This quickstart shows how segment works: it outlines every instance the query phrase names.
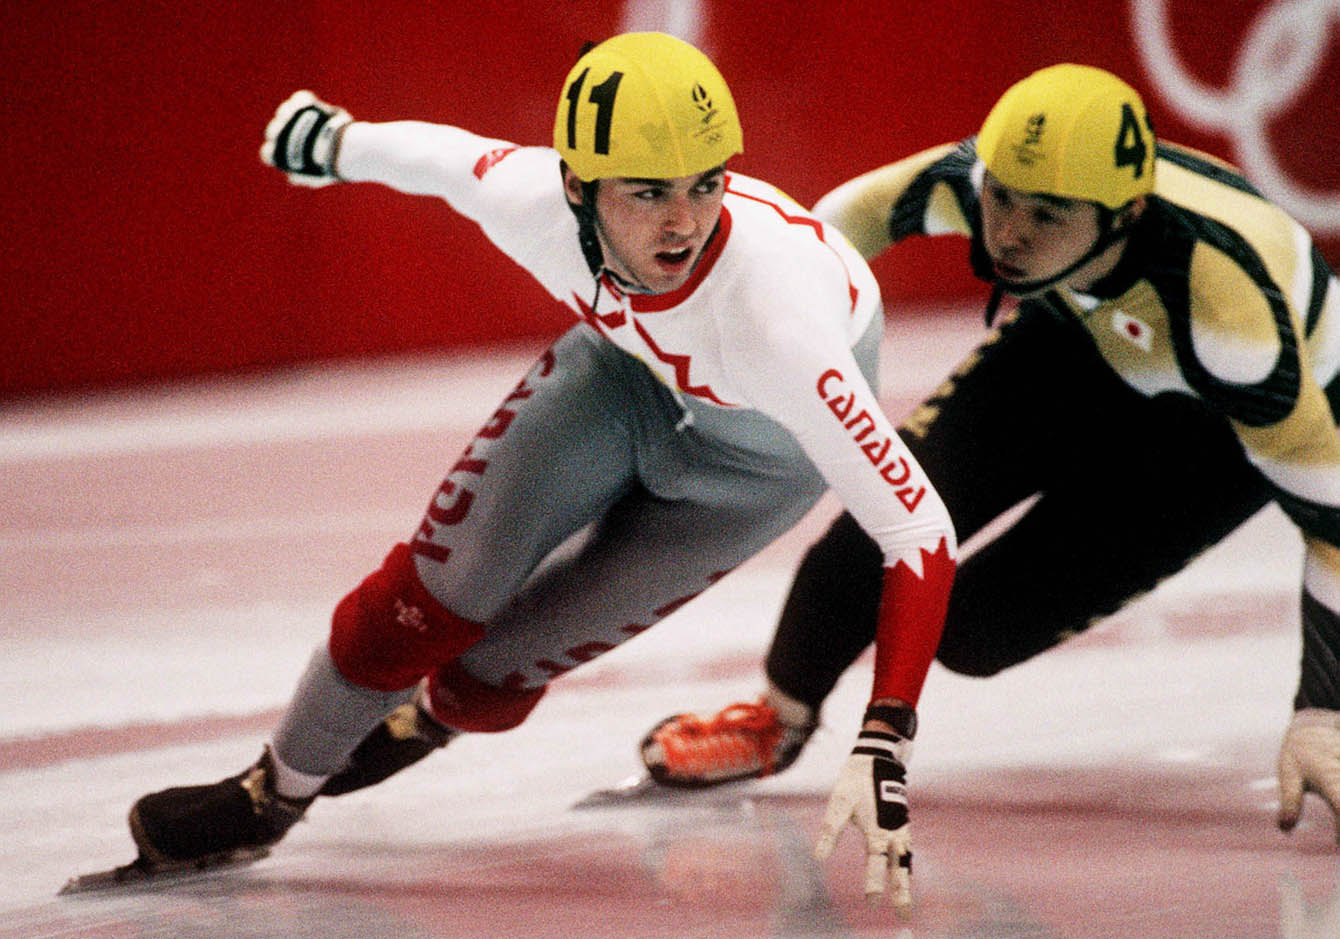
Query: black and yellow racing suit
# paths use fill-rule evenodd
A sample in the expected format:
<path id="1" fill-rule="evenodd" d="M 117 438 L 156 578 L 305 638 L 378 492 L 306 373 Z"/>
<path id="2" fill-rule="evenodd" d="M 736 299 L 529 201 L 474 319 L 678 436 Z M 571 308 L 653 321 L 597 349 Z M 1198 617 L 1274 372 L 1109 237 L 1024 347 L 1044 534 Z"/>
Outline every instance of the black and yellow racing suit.
<path id="1" fill-rule="evenodd" d="M 1234 168 L 1198 152 L 1162 143 L 1156 168 L 1156 187 L 1114 270 L 1084 294 L 1062 287 L 1024 300 L 898 429 L 948 505 L 961 543 L 1020 502 L 1028 506 L 1004 532 L 961 563 L 939 652 L 941 664 L 964 674 L 989 675 L 1050 648 L 1176 572 L 1273 500 L 1304 534 L 1302 673 L 1294 706 L 1340 709 L 1340 437 L 1336 417 L 1340 393 L 1340 288 L 1304 228 L 1262 197 Z M 805 555 L 766 661 L 769 678 L 780 688 L 816 708 L 873 637 L 881 570 L 879 553 L 845 513 Z M 971 139 L 921 153 L 854 179 L 821 200 L 815 212 L 836 224 L 868 258 L 911 235 L 959 234 L 970 239 L 975 269 L 984 270 L 979 201 L 983 169 Z"/>

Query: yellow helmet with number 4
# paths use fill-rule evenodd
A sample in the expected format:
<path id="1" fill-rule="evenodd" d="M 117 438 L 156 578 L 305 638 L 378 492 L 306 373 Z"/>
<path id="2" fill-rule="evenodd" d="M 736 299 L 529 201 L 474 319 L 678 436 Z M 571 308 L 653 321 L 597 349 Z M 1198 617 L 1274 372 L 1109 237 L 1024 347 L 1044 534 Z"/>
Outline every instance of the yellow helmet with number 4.
<path id="1" fill-rule="evenodd" d="M 599 44 L 581 56 L 564 81 L 554 124 L 554 147 L 582 181 L 619 177 L 665 179 L 698 174 L 726 162 L 727 158 L 742 151 L 742 131 L 734 102 L 724 79 L 710 60 L 693 46 L 666 33 L 624 33 Z"/>
<path id="2" fill-rule="evenodd" d="M 1037 71 L 1010 87 L 990 111 L 977 138 L 977 151 L 990 174 L 1012 189 L 1096 202 L 1115 212 L 1132 199 L 1154 189 L 1155 140 L 1140 94 L 1122 80 L 1102 69 L 1074 64 L 1060 64 Z"/>

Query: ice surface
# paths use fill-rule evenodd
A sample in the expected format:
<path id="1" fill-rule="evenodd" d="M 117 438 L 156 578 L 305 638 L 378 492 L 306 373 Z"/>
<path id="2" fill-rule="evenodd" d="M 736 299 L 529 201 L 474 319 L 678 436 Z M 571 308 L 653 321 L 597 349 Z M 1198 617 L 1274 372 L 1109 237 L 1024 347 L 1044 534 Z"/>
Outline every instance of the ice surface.
<path id="1" fill-rule="evenodd" d="M 1297 677 L 1298 535 L 1271 509 L 1179 576 L 1069 645 L 989 680 L 968 680 L 935 668 L 928 683 L 911 775 L 916 909 L 908 919 L 864 905 L 854 832 L 825 865 L 809 857 L 826 794 L 850 743 L 869 682 L 869 660 L 858 662 L 826 706 L 823 726 L 796 766 L 779 778 L 716 792 L 591 811 L 570 810 L 580 797 L 636 772 L 635 742 L 665 714 L 755 696 L 760 659 L 796 559 L 835 509 L 827 500 L 798 530 L 653 631 L 558 682 L 525 726 L 503 735 L 468 737 L 377 789 L 320 802 L 269 858 L 250 868 L 171 888 L 56 899 L 66 877 L 130 859 L 125 810 L 147 790 L 230 775 L 252 761 L 326 623 L 332 603 L 413 526 L 437 480 L 523 368 L 531 350 L 458 361 L 418 360 L 326 369 L 121 395 L 38 401 L 0 413 L 0 610 L 6 662 L 0 673 L 0 825 L 3 829 L 0 935 L 24 936 L 1340 936 L 1334 831 L 1317 801 L 1290 837 L 1274 829 L 1274 757 Z M 894 326 L 885 363 L 885 399 L 895 412 L 934 384 L 972 335 L 956 323 Z"/>

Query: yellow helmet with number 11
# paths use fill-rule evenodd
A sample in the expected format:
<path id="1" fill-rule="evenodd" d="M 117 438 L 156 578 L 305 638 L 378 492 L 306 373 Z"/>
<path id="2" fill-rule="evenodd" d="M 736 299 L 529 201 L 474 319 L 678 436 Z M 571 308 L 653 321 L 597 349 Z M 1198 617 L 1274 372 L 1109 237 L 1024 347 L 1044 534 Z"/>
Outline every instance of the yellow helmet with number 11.
<path id="1" fill-rule="evenodd" d="M 704 54 L 684 41 L 662 33 L 626 33 L 602 42 L 581 56 L 564 81 L 554 123 L 554 146 L 581 181 L 621 177 L 664 179 L 694 175 L 723 164 L 727 158 L 742 151 L 742 131 L 733 98 L 721 74 Z"/>
<path id="2" fill-rule="evenodd" d="M 987 170 L 1004 185 L 1017 190 L 1096 202 L 1114 212 L 1136 197 L 1154 191 L 1155 140 L 1140 94 L 1122 80 L 1099 68 L 1074 64 L 1060 64 L 1037 71 L 1010 87 L 990 111 L 977 137 L 977 151 Z"/>

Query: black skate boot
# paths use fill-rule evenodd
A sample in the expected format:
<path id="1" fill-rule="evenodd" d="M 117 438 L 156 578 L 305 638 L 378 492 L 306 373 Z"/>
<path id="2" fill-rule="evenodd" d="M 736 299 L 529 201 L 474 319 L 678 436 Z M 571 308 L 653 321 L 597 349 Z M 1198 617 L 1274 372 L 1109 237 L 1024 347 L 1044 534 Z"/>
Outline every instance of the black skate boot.
<path id="1" fill-rule="evenodd" d="M 444 746 L 460 733 L 439 723 L 428 714 L 421 703 L 423 693 L 421 688 L 414 700 L 399 707 L 362 740 L 350 756 L 345 768 L 328 779 L 320 791 L 320 795 L 337 796 L 377 784 L 422 759 L 435 750 Z"/>
<path id="2" fill-rule="evenodd" d="M 267 747 L 258 762 L 240 774 L 213 784 L 171 788 L 141 797 L 130 810 L 129 821 L 132 836 L 141 854 L 141 861 L 151 867 L 169 868 L 190 865 L 202 868 L 230 862 L 237 855 L 258 855 L 282 838 L 291 826 L 301 818 L 313 799 L 292 800 L 279 796 L 274 788 L 273 760 Z"/>

